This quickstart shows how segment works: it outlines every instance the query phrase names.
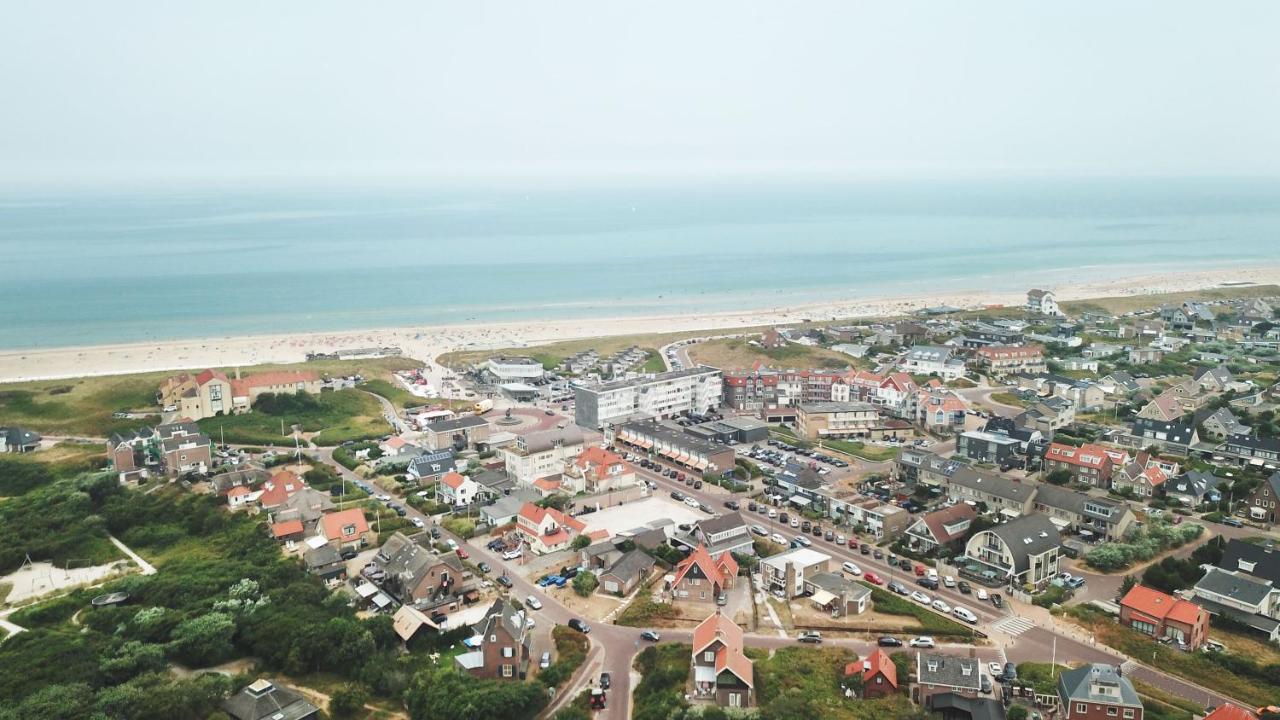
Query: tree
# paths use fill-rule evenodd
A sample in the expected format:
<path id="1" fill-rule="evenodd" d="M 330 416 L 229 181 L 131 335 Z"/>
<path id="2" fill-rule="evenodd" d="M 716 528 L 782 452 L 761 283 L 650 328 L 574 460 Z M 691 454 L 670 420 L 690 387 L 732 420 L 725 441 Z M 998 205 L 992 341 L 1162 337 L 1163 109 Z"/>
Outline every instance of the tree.
<path id="1" fill-rule="evenodd" d="M 1066 484 L 1072 480 L 1072 474 L 1069 470 L 1063 469 L 1058 469 L 1049 473 L 1045 479 L 1051 484 L 1061 486 Z"/>
<path id="2" fill-rule="evenodd" d="M 1025 706 L 1015 704 L 1010 706 L 1006 712 L 1006 720 L 1026 720 L 1028 712 Z"/>
<path id="3" fill-rule="evenodd" d="M 103 658 L 99 664 L 104 676 L 114 682 L 121 682 L 136 675 L 147 672 L 156 672 L 165 668 L 164 648 L 160 645 L 135 641 L 129 641 L 120 646 L 112 656 Z"/>
<path id="4" fill-rule="evenodd" d="M 572 584 L 575 593 L 582 597 L 588 597 L 599 585 L 598 579 L 594 573 L 584 571 L 579 573 L 574 578 Z"/>
<path id="5" fill-rule="evenodd" d="M 203 667 L 217 664 L 231 657 L 233 650 L 232 638 L 235 632 L 235 624 L 231 616 L 225 613 L 213 612 L 184 621 L 175 628 L 171 636 L 170 648 L 179 659 L 193 667 Z"/>
<path id="6" fill-rule="evenodd" d="M 587 547 L 591 544 L 590 538 L 586 535 L 577 535 L 571 543 L 571 549 L 576 550 L 580 550 Z"/>
<path id="7" fill-rule="evenodd" d="M 1137 585 L 1137 581 L 1134 575 L 1125 575 L 1122 581 L 1119 592 L 1119 597 L 1125 596 L 1131 589 Z"/>
<path id="8" fill-rule="evenodd" d="M 368 693 L 358 685 L 346 685 L 333 692 L 330 699 L 330 710 L 336 717 L 343 718 L 351 717 L 360 712 L 368 701 Z"/>

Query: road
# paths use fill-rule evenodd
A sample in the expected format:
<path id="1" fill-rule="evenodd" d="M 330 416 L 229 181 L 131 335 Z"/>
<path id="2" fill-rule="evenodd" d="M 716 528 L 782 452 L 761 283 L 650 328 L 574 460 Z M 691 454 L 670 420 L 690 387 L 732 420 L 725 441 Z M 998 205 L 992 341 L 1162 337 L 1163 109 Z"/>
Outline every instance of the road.
<path id="1" fill-rule="evenodd" d="M 971 404 L 984 406 L 995 414 L 1001 417 L 1015 417 L 1024 411 L 1023 407 L 1004 404 L 993 400 L 991 396 L 998 393 L 1007 392 L 1015 392 L 1014 388 L 999 385 L 995 386 L 990 385 L 985 377 L 979 377 L 979 383 L 976 387 L 956 390 L 959 395 Z"/>

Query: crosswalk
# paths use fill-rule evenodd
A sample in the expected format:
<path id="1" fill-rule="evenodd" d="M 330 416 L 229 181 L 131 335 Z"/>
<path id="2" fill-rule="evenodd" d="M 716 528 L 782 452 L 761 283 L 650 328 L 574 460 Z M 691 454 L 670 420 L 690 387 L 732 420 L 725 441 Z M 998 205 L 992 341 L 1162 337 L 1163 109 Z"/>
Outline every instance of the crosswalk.
<path id="1" fill-rule="evenodd" d="M 1122 663 L 1120 667 L 1122 675 L 1126 677 L 1130 677 L 1134 671 L 1142 666 L 1131 658 Z"/>
<path id="2" fill-rule="evenodd" d="M 1034 622 L 1026 618 L 1018 616 L 1010 616 L 992 625 L 993 629 L 1011 636 L 1016 637 L 1022 634 L 1036 626 Z"/>

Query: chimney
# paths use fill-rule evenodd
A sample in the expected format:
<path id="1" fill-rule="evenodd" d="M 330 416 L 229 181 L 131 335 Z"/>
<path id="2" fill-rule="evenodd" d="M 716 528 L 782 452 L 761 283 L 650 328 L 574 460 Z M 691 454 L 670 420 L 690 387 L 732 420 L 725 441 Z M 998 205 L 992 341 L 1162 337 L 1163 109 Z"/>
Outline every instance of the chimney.
<path id="1" fill-rule="evenodd" d="M 241 379 L 241 373 L 240 368 L 241 367 L 237 366 L 234 371 L 234 377 L 237 381 Z"/>

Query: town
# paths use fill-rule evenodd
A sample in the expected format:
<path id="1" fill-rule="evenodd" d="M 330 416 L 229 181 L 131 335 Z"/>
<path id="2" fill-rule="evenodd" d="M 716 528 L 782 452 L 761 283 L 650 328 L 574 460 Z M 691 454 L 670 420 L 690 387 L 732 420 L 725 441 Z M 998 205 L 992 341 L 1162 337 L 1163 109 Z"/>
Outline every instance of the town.
<path id="1" fill-rule="evenodd" d="M 140 402 L 86 412 L 76 425 L 50 409 L 81 396 L 66 382 L 0 385 L 0 666 L 7 669 L 0 690 L 24 698 L 0 717 L 87 717 L 94 706 L 125 717 L 314 718 L 322 717 L 703 718 L 1183 719 L 1244 720 L 1280 714 L 1280 570 L 1276 507 L 1280 494 L 1280 331 L 1274 286 L 1207 291 L 1193 297 L 1058 302 L 1051 290 L 1030 289 L 1024 307 L 932 308 L 907 316 L 687 334 L 654 345 L 602 337 L 528 349 L 471 350 L 418 362 L 391 348 L 314 355 L 289 368 L 198 369 L 131 380 Z M 31 681 L 48 689 L 27 695 L 13 689 Z"/>

